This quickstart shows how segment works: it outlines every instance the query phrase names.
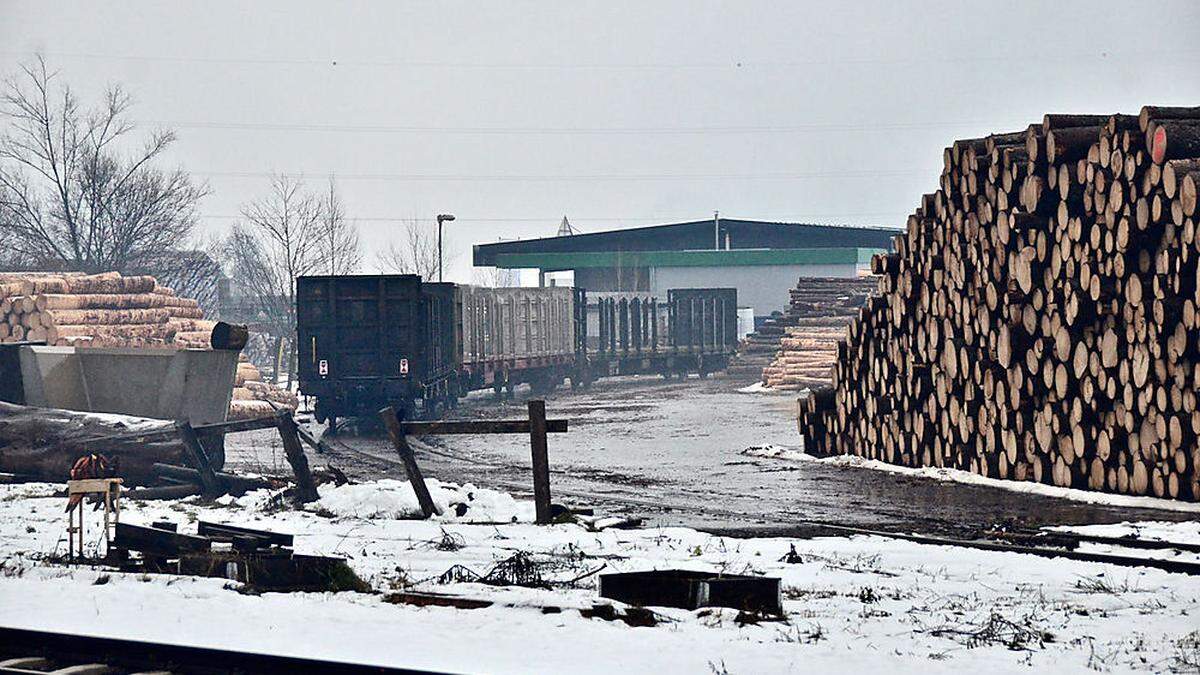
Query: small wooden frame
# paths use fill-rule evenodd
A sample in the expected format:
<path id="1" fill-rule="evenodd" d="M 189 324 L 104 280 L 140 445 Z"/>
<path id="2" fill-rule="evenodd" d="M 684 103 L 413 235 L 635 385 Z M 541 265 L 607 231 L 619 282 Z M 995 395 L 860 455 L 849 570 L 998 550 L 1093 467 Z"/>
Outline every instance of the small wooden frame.
<path id="1" fill-rule="evenodd" d="M 84 510 L 87 495 L 101 495 L 103 499 L 103 527 L 106 555 L 114 534 L 114 529 L 119 524 L 120 512 L 120 487 L 123 482 L 122 478 L 94 478 L 94 479 L 67 480 L 68 498 L 80 494 L 82 500 L 68 511 L 68 556 L 71 561 L 76 560 L 76 556 L 82 557 L 84 550 Z"/>

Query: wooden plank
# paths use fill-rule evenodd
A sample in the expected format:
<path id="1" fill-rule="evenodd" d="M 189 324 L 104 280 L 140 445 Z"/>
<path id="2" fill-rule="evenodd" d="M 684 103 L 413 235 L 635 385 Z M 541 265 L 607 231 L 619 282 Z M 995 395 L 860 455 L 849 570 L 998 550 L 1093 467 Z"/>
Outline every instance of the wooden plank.
<path id="1" fill-rule="evenodd" d="M 551 501 L 549 475 L 547 440 L 547 425 L 544 400 L 529 400 L 528 405 L 536 519 L 538 524 L 548 524 L 551 520 Z"/>
<path id="2" fill-rule="evenodd" d="M 433 501 L 411 449 L 406 440 L 403 426 L 394 408 L 390 406 L 380 410 L 379 414 L 387 429 L 393 444 L 400 456 L 425 518 L 435 515 L 441 515 L 441 511 Z"/>
<path id="3" fill-rule="evenodd" d="M 440 435 L 463 434 L 515 434 L 531 433 L 530 420 L 449 420 L 449 421 L 402 422 L 402 427 L 406 435 Z M 547 433 L 564 433 L 568 431 L 568 421 L 564 419 L 545 420 Z"/>
<path id="4" fill-rule="evenodd" d="M 292 468 L 296 478 L 297 488 L 296 502 L 303 504 L 319 500 L 319 495 L 303 450 L 298 432 L 298 427 L 290 413 L 277 417 L 277 425 L 283 444 L 287 459 Z"/>
<path id="5" fill-rule="evenodd" d="M 277 427 L 278 414 L 266 417 L 244 420 L 196 425 L 192 427 L 195 433 L 200 436 L 221 432 L 226 433 L 232 433 Z M 136 432 L 84 439 L 79 442 L 87 447 L 101 446 L 115 441 L 153 439 L 158 437 L 175 435 L 178 427 L 168 426 L 157 430 Z"/>
<path id="6" fill-rule="evenodd" d="M 116 537 L 112 543 L 114 547 L 145 552 L 160 555 L 172 556 L 185 552 L 208 552 L 211 548 L 211 541 L 206 538 L 164 530 L 121 523 L 116 523 Z"/>
<path id="7" fill-rule="evenodd" d="M 198 471 L 203 493 L 207 496 L 219 496 L 223 490 L 223 484 L 215 474 L 206 452 L 201 444 L 194 428 L 188 422 L 179 422 L 176 426 L 194 467 Z"/>
<path id="8" fill-rule="evenodd" d="M 68 480 L 67 485 L 69 494 L 84 493 L 101 493 L 108 492 L 112 484 L 121 484 L 123 481 L 119 478 L 96 478 L 94 479 Z"/>
<path id="9" fill-rule="evenodd" d="M 231 541 L 234 536 L 244 536 L 255 537 L 263 540 L 267 543 L 282 546 L 292 546 L 294 542 L 294 536 L 290 534 L 279 533 L 230 525 L 199 521 L 198 526 L 198 534 L 219 541 Z"/>

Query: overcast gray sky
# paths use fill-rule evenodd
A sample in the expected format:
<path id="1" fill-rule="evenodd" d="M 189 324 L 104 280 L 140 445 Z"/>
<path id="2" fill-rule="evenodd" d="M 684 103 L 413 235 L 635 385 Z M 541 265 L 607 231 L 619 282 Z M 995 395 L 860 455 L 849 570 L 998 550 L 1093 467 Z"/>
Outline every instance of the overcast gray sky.
<path id="1" fill-rule="evenodd" d="M 226 230 L 244 202 L 264 193 L 271 172 L 301 173 L 316 186 L 332 173 L 339 181 L 350 215 L 359 218 L 368 257 L 408 218 L 455 212 L 449 243 L 456 256 L 447 276 L 469 281 L 471 243 L 552 235 L 564 213 L 583 232 L 708 217 L 716 210 L 729 217 L 831 223 L 901 225 L 923 192 L 935 189 L 943 147 L 955 139 L 1020 129 L 1046 112 L 1136 112 L 1142 104 L 1200 105 L 1200 1 L 1148 2 L 712 2 L 32 2 L 0 0 L 0 70 L 7 73 L 39 51 L 84 95 L 119 81 L 137 97 L 136 119 L 177 128 L 180 138 L 170 158 L 210 183 L 212 194 L 203 204 L 205 229 Z"/>

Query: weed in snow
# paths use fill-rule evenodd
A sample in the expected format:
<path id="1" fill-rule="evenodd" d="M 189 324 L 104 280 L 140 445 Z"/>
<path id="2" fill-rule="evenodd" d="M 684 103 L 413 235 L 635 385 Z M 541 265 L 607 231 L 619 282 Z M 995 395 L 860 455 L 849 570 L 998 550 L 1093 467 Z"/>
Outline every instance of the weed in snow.
<path id="1" fill-rule="evenodd" d="M 1200 629 L 1186 635 L 1174 643 L 1175 652 L 1172 656 L 1171 669 L 1176 672 L 1200 673 Z"/>
<path id="2" fill-rule="evenodd" d="M 964 619 L 956 623 L 949 623 L 927 630 L 931 635 L 950 638 L 963 643 L 969 648 L 999 645 L 1014 651 L 1026 651 L 1036 648 L 1041 649 L 1048 643 L 1055 642 L 1054 634 L 1042 627 L 1044 619 L 1032 613 L 1011 619 L 993 610 L 985 618 L 976 620 Z"/>

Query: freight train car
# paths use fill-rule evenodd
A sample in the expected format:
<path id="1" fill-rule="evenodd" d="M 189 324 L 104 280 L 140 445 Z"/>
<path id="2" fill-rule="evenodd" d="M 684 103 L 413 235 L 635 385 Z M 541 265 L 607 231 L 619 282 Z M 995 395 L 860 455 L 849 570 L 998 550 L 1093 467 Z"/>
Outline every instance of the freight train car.
<path id="1" fill-rule="evenodd" d="M 461 286 L 462 298 L 461 322 L 463 335 L 460 359 L 460 381 L 463 392 L 491 387 L 495 392 L 510 391 L 519 383 L 528 383 L 539 389 L 552 388 L 567 378 L 578 379 L 577 362 L 582 350 L 576 305 L 582 294 L 571 288 L 560 287 L 538 288 L 497 288 Z"/>
<path id="2" fill-rule="evenodd" d="M 589 336 L 589 364 L 592 376 L 640 373 L 659 373 L 665 377 L 682 376 L 695 371 L 702 377 L 726 367 L 738 344 L 736 288 L 704 288 L 700 289 L 669 289 L 666 303 L 651 296 L 621 293 L 619 297 L 597 298 L 594 304 L 588 306 L 588 313 L 597 319 L 588 323 L 595 326 L 594 336 Z"/>
<path id="3" fill-rule="evenodd" d="M 430 335 L 446 337 L 448 322 L 452 324 L 452 298 L 435 291 L 417 275 L 384 275 L 376 276 L 322 276 L 302 277 L 297 280 L 296 303 L 298 350 L 298 370 L 301 394 L 316 398 L 315 417 L 320 421 L 335 421 L 338 416 L 368 415 L 393 402 L 424 399 L 427 389 L 449 379 L 455 371 L 448 340 L 430 340 Z"/>
<path id="4" fill-rule="evenodd" d="M 490 388 L 499 395 L 524 382 L 546 392 L 569 378 L 573 386 L 610 374 L 657 372 L 667 375 L 690 372 L 708 373 L 724 367 L 736 346 L 736 291 L 732 289 L 682 289 L 670 291 L 666 303 L 651 298 L 601 299 L 589 306 L 586 291 L 568 288 L 488 288 L 445 283 L 428 283 L 413 275 L 317 276 L 298 278 L 296 306 L 300 392 L 316 399 L 316 420 L 334 424 L 339 417 L 372 415 L 388 404 L 410 416 L 420 411 L 429 416 L 454 405 L 470 391 Z M 596 314 L 599 334 L 588 336 L 589 313 Z"/>

